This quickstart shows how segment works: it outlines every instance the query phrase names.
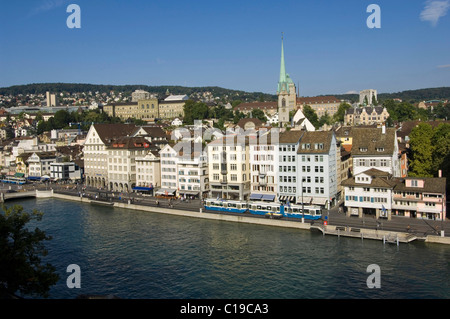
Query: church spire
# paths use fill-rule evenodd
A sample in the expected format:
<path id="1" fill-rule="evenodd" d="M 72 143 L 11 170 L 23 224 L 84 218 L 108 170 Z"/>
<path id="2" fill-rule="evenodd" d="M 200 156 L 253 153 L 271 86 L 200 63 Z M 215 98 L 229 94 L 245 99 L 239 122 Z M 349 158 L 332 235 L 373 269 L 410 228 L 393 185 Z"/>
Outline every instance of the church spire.
<path id="1" fill-rule="evenodd" d="M 285 63 L 284 54 L 284 47 L 283 42 L 284 32 L 282 32 L 281 53 L 280 75 L 279 79 L 278 88 L 278 92 L 286 88 L 283 88 L 283 84 L 287 82 L 286 75 Z"/>
<path id="2" fill-rule="evenodd" d="M 285 64 L 284 53 L 283 36 L 283 32 L 282 34 L 281 52 L 281 60 L 280 71 L 280 75 L 279 82 L 286 82 L 286 73 Z"/>

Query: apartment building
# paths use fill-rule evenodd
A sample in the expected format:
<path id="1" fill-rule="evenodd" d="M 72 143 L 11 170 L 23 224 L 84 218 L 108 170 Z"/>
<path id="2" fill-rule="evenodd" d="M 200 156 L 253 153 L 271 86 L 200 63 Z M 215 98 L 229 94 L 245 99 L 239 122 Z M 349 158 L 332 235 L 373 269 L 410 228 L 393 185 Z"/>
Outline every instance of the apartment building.
<path id="1" fill-rule="evenodd" d="M 180 196 L 184 196 L 186 198 L 202 198 L 207 197 L 209 190 L 209 183 L 208 168 L 207 155 L 206 153 L 207 149 L 203 150 L 203 146 L 202 143 L 187 142 L 180 142 L 175 145 L 175 149 L 178 150 L 178 159 L 177 163 L 178 179 L 178 192 Z"/>
<path id="2" fill-rule="evenodd" d="M 365 215 L 371 215 L 376 217 L 377 219 L 381 217 L 390 220 L 392 215 L 392 193 L 395 185 L 391 173 L 374 168 L 372 168 L 356 174 L 352 177 L 342 182 L 342 186 L 344 187 L 345 198 L 344 205 L 347 209 L 346 216 L 357 216 L 361 218 Z"/>
<path id="3" fill-rule="evenodd" d="M 394 179 L 395 185 L 393 190 L 392 207 L 392 215 L 414 218 L 419 218 L 437 220 L 445 219 L 446 213 L 446 178 L 439 177 L 433 178 L 408 177 L 406 178 L 398 178 Z"/>
<path id="4" fill-rule="evenodd" d="M 280 202 L 300 203 L 302 200 L 302 194 L 299 185 L 300 172 L 301 166 L 299 166 L 298 161 L 297 153 L 301 139 L 306 132 L 304 131 L 297 131 L 291 130 L 280 134 L 278 146 L 278 179 L 277 183 L 278 187 L 278 198 Z"/>
<path id="5" fill-rule="evenodd" d="M 256 144 L 256 136 L 230 135 L 218 138 L 207 145 L 208 163 L 208 172 L 210 179 L 210 197 L 228 199 L 247 200 L 250 194 L 250 173 L 249 148 L 251 143 Z"/>
<path id="6" fill-rule="evenodd" d="M 115 139 L 106 147 L 108 168 L 108 189 L 110 190 L 122 192 L 131 192 L 136 185 L 136 158 L 140 158 L 146 154 L 150 145 L 143 137 L 137 137 L 123 136 Z"/>
<path id="7" fill-rule="evenodd" d="M 157 190 L 156 195 L 171 196 L 177 196 L 178 182 L 177 184 L 178 178 L 177 166 L 178 160 L 178 152 L 172 147 L 175 145 L 167 145 L 163 147 L 159 153 L 160 154 L 161 182 L 161 189 Z"/>
<path id="8" fill-rule="evenodd" d="M 28 175 L 30 179 L 36 178 L 40 178 L 44 176 L 50 176 L 51 170 L 51 164 L 56 162 L 56 158 L 55 152 L 35 152 L 27 159 L 28 165 Z"/>
<path id="9" fill-rule="evenodd" d="M 311 132 L 305 132 L 302 136 L 299 143 L 297 153 L 298 172 L 297 187 L 297 202 L 309 203 L 328 208 L 336 204 L 336 200 L 338 191 L 338 179 L 340 167 L 338 165 L 340 153 L 337 147 L 336 138 L 333 131 L 315 131 Z"/>
<path id="10" fill-rule="evenodd" d="M 361 218 L 365 215 L 372 215 L 377 218 L 387 218 L 389 221 L 393 215 L 409 218 L 417 218 L 437 220 L 442 220 L 446 215 L 446 179 L 441 177 L 435 178 L 410 177 L 404 178 L 398 177 L 394 177 L 388 172 L 372 168 L 356 175 L 342 183 L 345 189 L 345 205 L 347 209 L 347 215 L 355 215 Z"/>
<path id="11" fill-rule="evenodd" d="M 108 175 L 108 151 L 107 147 L 116 139 L 125 136 L 130 136 L 136 131 L 136 126 L 132 124 L 92 124 L 87 134 L 83 150 L 85 170 L 85 181 L 87 186 L 109 188 L 110 186 Z"/>
<path id="12" fill-rule="evenodd" d="M 397 139 L 396 128 L 386 128 L 384 125 L 379 128 L 372 127 L 368 128 L 356 127 L 352 128 L 352 148 L 353 166 L 354 176 L 369 169 L 374 168 L 390 173 L 395 177 L 400 177 L 399 147 Z"/>
<path id="13" fill-rule="evenodd" d="M 277 150 L 279 138 L 278 130 L 273 129 L 270 131 L 260 130 L 257 139 L 257 144 L 250 145 L 249 150 L 251 190 L 250 200 L 262 200 L 275 201 L 277 196 L 278 162 L 278 150 Z"/>
<path id="14" fill-rule="evenodd" d="M 159 151 L 155 150 L 149 150 L 145 155 L 140 157 L 138 155 L 135 159 L 136 163 L 136 190 L 141 191 L 150 192 L 154 195 L 154 190 L 160 188 L 161 184 L 161 173 L 160 158 Z"/>

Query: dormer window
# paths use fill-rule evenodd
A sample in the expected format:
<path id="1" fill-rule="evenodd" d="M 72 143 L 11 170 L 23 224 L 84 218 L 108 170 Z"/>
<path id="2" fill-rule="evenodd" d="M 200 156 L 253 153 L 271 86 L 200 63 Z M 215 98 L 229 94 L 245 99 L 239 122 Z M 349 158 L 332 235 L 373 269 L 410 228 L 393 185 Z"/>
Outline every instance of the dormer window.
<path id="1" fill-rule="evenodd" d="M 366 152 L 369 150 L 365 147 L 360 147 L 359 150 L 361 152 Z"/>
<path id="2" fill-rule="evenodd" d="M 383 152 L 385 150 L 384 147 L 377 147 L 376 150 L 378 152 Z"/>

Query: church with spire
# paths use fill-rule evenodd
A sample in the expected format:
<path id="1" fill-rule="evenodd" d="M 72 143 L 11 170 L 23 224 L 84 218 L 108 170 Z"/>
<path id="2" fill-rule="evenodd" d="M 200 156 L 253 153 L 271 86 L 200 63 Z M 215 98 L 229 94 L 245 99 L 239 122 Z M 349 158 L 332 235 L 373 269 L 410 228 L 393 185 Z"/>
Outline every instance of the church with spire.
<path id="1" fill-rule="evenodd" d="M 278 100 L 278 119 L 280 127 L 283 127 L 290 124 L 290 118 L 289 116 L 290 112 L 296 109 L 296 99 L 297 101 L 296 87 L 286 70 L 284 54 L 284 40 L 282 36 L 281 51 L 281 58 L 280 73 L 277 90 Z"/>

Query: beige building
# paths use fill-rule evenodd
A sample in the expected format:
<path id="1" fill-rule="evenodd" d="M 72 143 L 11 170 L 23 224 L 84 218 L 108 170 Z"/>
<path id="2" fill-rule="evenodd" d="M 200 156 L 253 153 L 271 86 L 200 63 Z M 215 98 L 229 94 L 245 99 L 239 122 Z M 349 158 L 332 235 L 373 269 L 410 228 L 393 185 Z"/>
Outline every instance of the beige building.
<path id="1" fill-rule="evenodd" d="M 92 124 L 87 135 L 83 150 L 85 170 L 85 182 L 87 186 L 100 187 L 107 188 L 109 184 L 108 173 L 108 147 L 114 139 L 124 136 L 131 136 L 136 129 L 136 126 L 132 124 Z"/>
<path id="2" fill-rule="evenodd" d="M 184 105 L 188 99 L 188 95 L 171 95 L 163 100 L 159 101 L 159 118 L 166 119 L 173 119 L 179 117 L 184 117 Z"/>
<path id="3" fill-rule="evenodd" d="M 147 188 L 154 193 L 154 190 L 160 187 L 161 183 L 161 171 L 159 153 L 156 151 L 150 151 L 141 157 L 136 157 L 136 186 L 139 187 Z"/>
<path id="4" fill-rule="evenodd" d="M 319 96 L 315 97 L 297 97 L 297 109 L 301 109 L 303 112 L 303 107 L 308 104 L 316 113 L 319 118 L 324 116 L 326 112 L 329 116 L 333 116 L 338 110 L 339 106 L 341 102 L 340 100 L 333 96 Z"/>
<path id="5" fill-rule="evenodd" d="M 217 198 L 246 200 L 248 198 L 251 190 L 249 151 L 250 147 L 250 139 L 254 139 L 253 143 L 256 143 L 256 137 L 242 136 L 227 136 L 215 140 L 207 145 L 209 179 L 210 185 L 210 197 Z"/>
<path id="6" fill-rule="evenodd" d="M 107 146 L 108 172 L 108 189 L 110 190 L 122 192 L 131 192 L 136 185 L 136 158 L 142 158 L 147 152 L 149 144 L 144 137 L 132 137 L 128 136 L 115 139 L 114 141 Z"/>
<path id="7" fill-rule="evenodd" d="M 112 117 L 118 117 L 123 120 L 126 120 L 132 118 L 138 119 L 149 122 L 153 122 L 157 119 L 172 119 L 184 116 L 184 106 L 188 98 L 188 95 L 171 95 L 163 100 L 159 100 L 155 98 L 143 99 L 139 100 L 136 102 L 114 103 L 103 106 L 103 111 Z"/>
<path id="8" fill-rule="evenodd" d="M 46 94 L 46 102 L 48 107 L 53 106 L 58 106 L 58 100 L 55 94 L 51 94 L 51 93 L 47 91 Z"/>
<path id="9" fill-rule="evenodd" d="M 370 105 L 365 107 L 355 107 L 349 108 L 346 112 L 345 117 L 345 121 L 346 125 L 363 125 L 382 124 L 386 122 L 390 115 L 386 108 L 379 106 L 371 107 Z"/>
<path id="10" fill-rule="evenodd" d="M 126 120 L 130 118 L 137 118 L 136 116 L 138 109 L 138 102 L 128 102 L 124 103 L 115 103 L 108 105 L 103 106 L 103 111 L 109 115 L 107 116 L 113 117 L 117 117 L 123 120 Z"/>

